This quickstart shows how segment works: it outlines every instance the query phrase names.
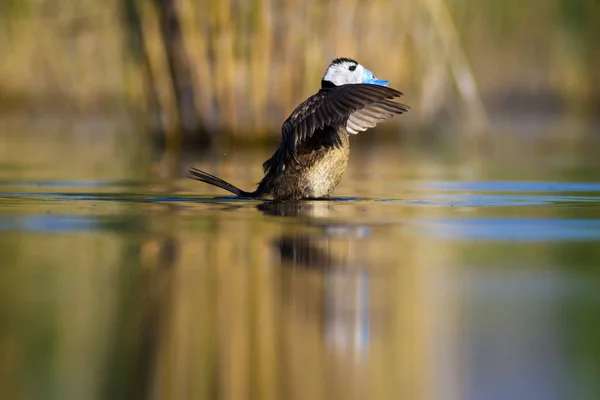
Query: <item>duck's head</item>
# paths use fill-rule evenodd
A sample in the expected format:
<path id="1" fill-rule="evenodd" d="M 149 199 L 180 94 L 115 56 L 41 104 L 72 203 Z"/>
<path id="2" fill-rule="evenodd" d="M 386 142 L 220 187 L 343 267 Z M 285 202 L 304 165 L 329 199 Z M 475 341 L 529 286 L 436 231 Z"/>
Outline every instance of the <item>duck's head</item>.
<path id="1" fill-rule="evenodd" d="M 354 60 L 347 58 L 338 58 L 333 60 L 327 69 L 322 79 L 322 88 L 344 85 L 345 84 L 373 84 L 382 86 L 386 86 L 390 84 L 390 81 L 377 79 L 372 72 Z"/>

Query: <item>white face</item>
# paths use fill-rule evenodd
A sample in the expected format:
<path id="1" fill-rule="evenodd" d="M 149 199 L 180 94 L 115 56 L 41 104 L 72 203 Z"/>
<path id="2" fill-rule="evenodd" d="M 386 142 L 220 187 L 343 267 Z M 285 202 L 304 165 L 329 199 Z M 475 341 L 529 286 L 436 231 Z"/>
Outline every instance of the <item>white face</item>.
<path id="1" fill-rule="evenodd" d="M 322 80 L 333 83 L 336 86 L 347 84 L 372 84 L 384 86 L 389 85 L 389 81 L 377 79 L 371 71 L 365 68 L 360 64 L 352 60 L 344 59 L 336 59 L 329 66 Z"/>
<path id="2" fill-rule="evenodd" d="M 350 61 L 342 61 L 344 62 L 330 64 L 322 80 L 328 81 L 337 86 L 348 84 L 353 84 L 362 83 L 363 77 L 364 67 L 356 62 Z"/>

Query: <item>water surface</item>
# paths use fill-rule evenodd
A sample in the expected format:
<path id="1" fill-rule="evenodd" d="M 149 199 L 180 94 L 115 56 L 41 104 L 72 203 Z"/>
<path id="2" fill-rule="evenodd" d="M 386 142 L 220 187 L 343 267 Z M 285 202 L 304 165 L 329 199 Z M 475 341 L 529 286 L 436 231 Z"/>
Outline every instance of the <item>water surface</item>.
<path id="1" fill-rule="evenodd" d="M 350 166 L 333 198 L 328 201 L 283 203 L 237 200 L 214 188 L 184 179 L 185 168 L 193 164 L 249 190 L 260 177 L 260 166 L 270 149 L 249 151 L 232 147 L 202 155 L 158 154 L 130 139 L 65 137 L 63 133 L 45 137 L 13 134 L 0 149 L 0 381 L 4 398 L 85 399 L 106 398 L 295 399 L 600 399 L 600 202 L 600 140 L 596 138 L 490 138 L 465 145 L 449 138 L 437 143 L 400 141 L 380 146 L 353 144 Z"/>

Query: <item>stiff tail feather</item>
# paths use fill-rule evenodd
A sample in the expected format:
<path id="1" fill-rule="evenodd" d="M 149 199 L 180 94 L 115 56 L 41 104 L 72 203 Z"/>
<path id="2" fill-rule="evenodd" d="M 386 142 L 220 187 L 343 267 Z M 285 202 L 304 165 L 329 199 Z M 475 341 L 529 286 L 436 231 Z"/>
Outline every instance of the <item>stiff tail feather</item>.
<path id="1" fill-rule="evenodd" d="M 191 168 L 189 171 L 189 177 L 193 179 L 213 185 L 228 191 L 240 197 L 254 197 L 254 193 L 244 191 L 233 185 L 217 177 L 195 168 Z"/>

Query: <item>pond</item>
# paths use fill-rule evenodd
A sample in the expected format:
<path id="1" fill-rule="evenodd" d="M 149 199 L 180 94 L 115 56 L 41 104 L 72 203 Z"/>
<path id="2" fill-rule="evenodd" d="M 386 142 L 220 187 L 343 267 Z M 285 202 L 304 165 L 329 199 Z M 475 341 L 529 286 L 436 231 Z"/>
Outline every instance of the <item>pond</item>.
<path id="1" fill-rule="evenodd" d="M 56 127 L 47 134 L 24 133 L 18 126 L 7 130 L 0 148 L 0 379 L 4 398 L 85 399 L 117 398 L 285 399 L 600 399 L 600 136 L 570 133 L 529 136 L 509 132 L 472 138 L 456 135 L 405 135 L 390 143 L 371 144 L 368 138 L 353 142 L 349 167 L 332 200 L 283 203 L 237 200 L 221 190 L 185 178 L 185 170 L 193 165 L 250 190 L 260 178 L 260 165 L 273 149 L 247 149 L 230 145 L 209 153 L 161 153 L 144 144 L 127 128 L 115 128 L 97 120 L 95 125 Z"/>

